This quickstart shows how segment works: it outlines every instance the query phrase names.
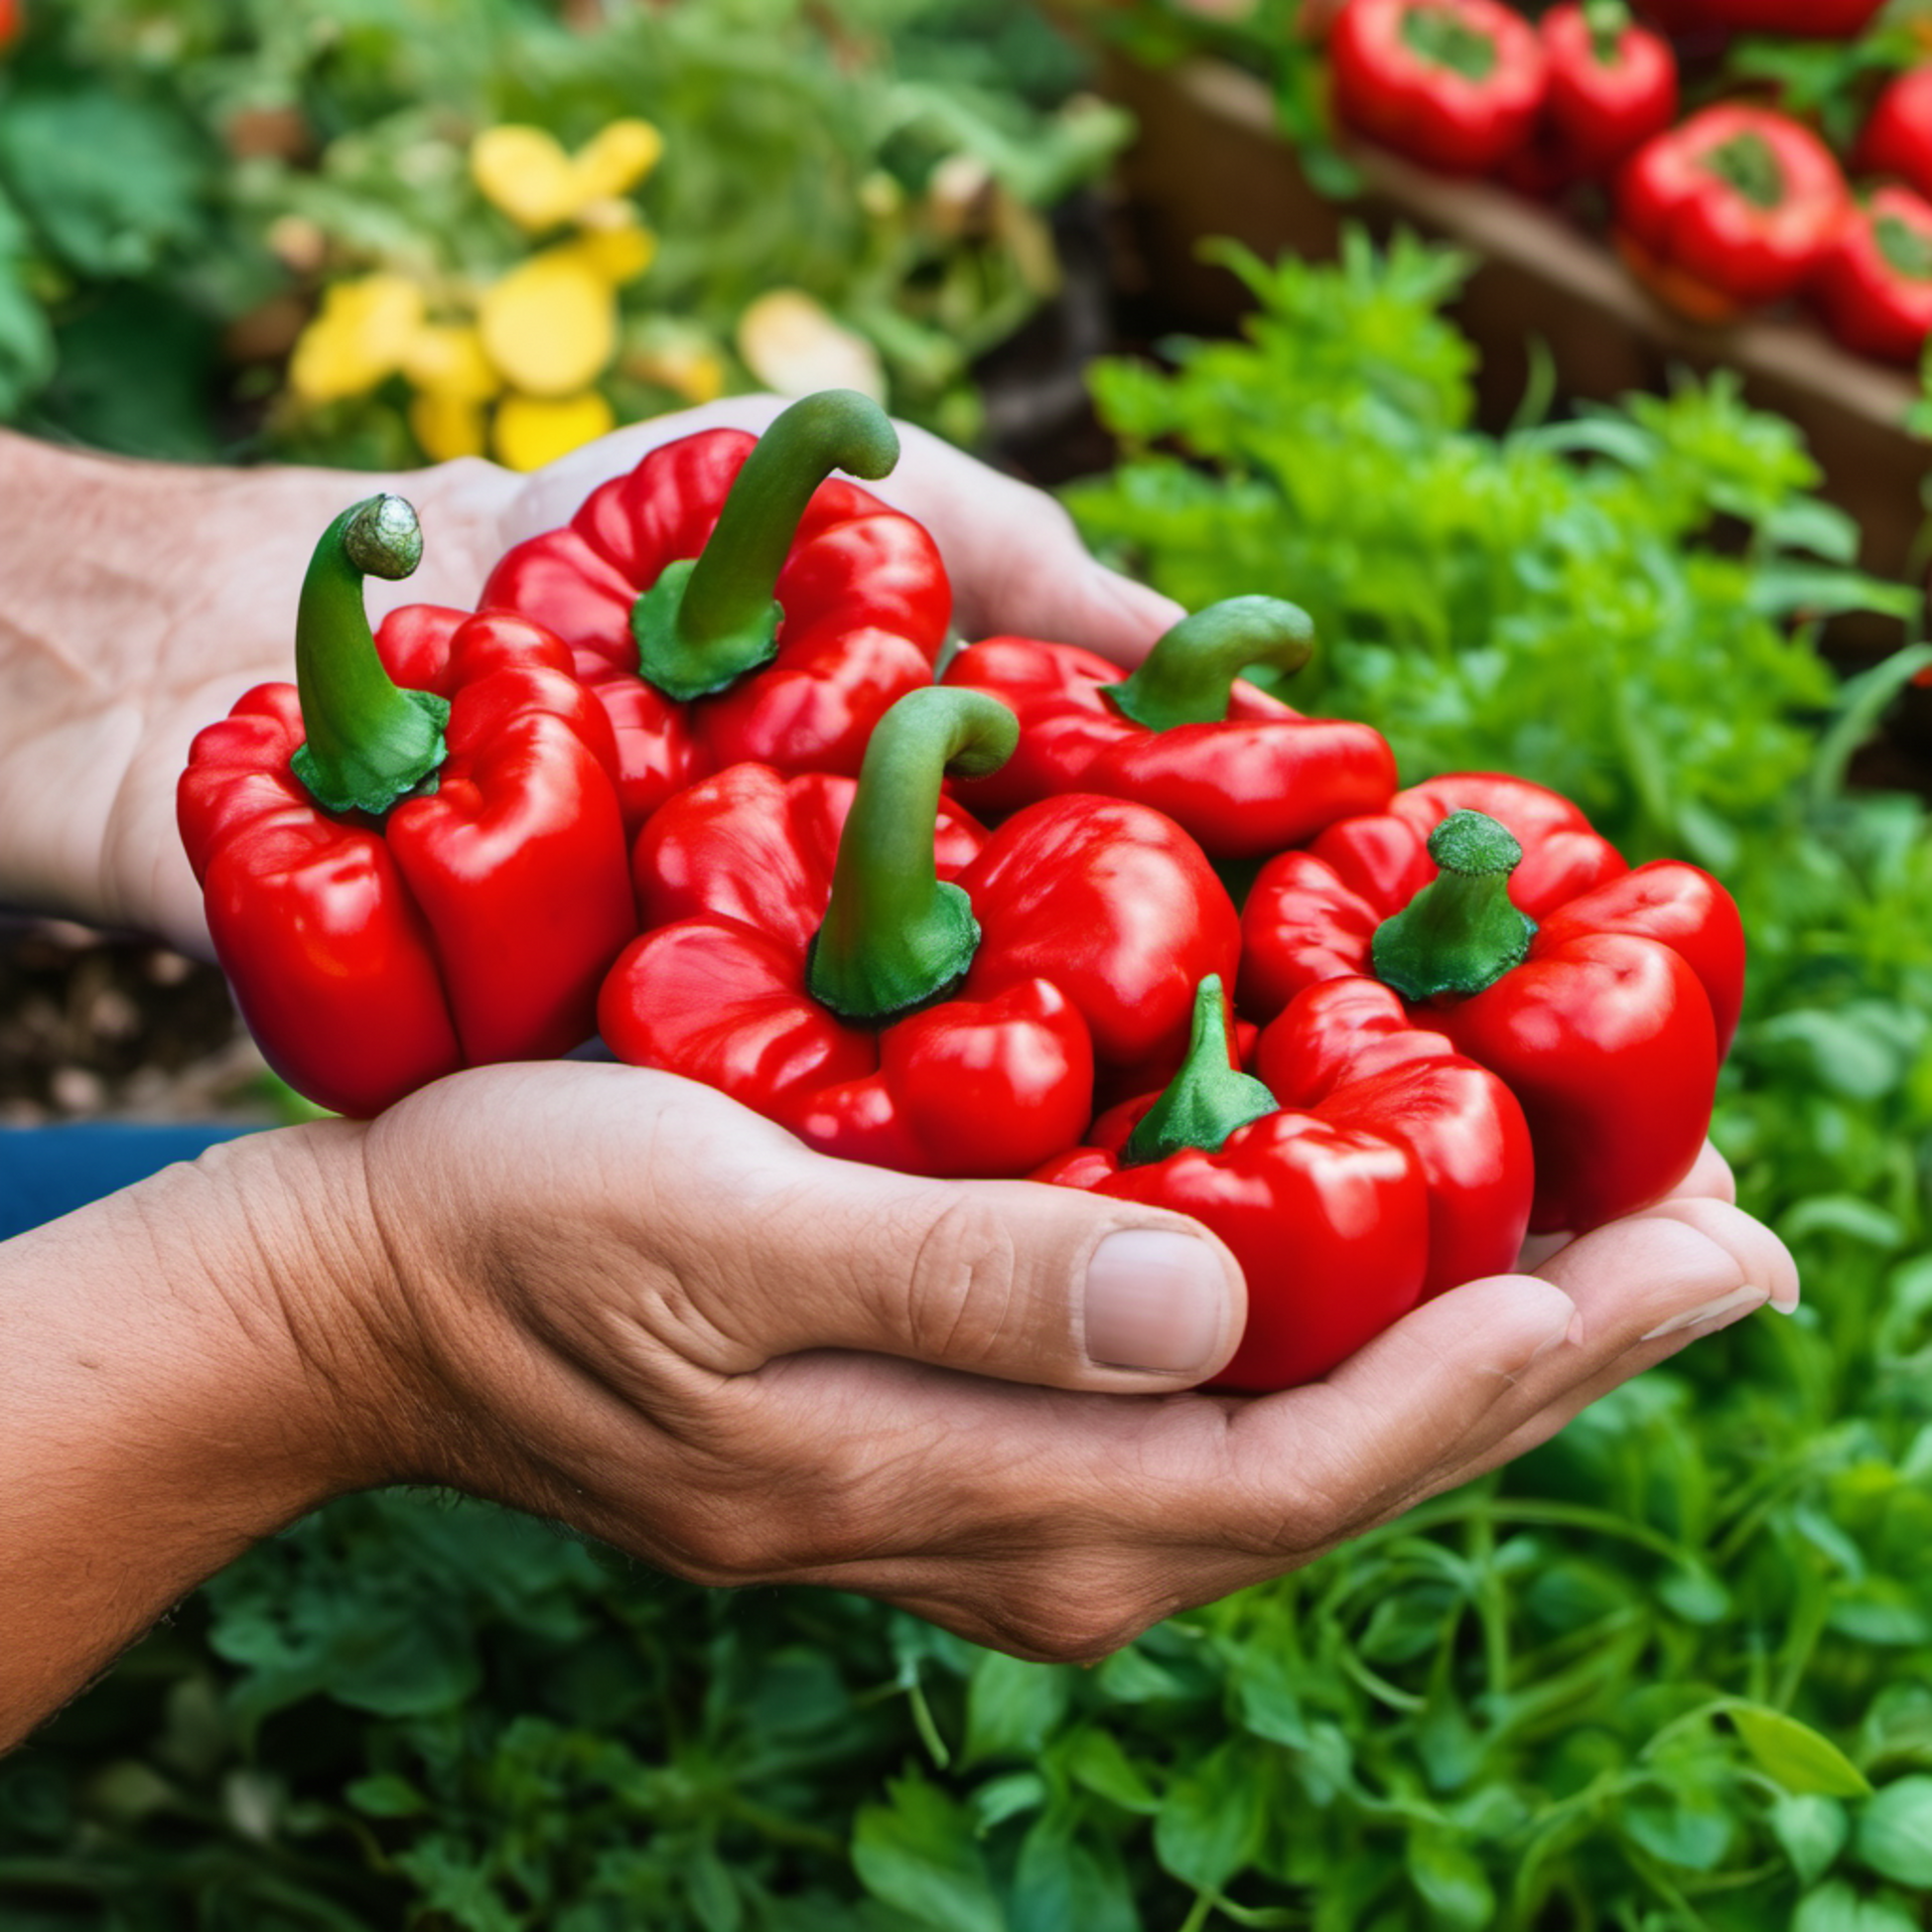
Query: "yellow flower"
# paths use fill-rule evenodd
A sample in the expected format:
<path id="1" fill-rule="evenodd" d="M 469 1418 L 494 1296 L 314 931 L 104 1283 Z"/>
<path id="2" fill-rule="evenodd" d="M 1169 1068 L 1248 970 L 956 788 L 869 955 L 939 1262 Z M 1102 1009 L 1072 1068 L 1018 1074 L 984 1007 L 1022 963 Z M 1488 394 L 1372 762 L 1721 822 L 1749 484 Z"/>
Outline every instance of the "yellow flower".
<path id="1" fill-rule="evenodd" d="M 581 199 L 575 165 L 552 135 L 536 127 L 508 124 L 487 129 L 474 141 L 470 153 L 471 176 L 486 199 L 520 225 L 534 232 L 560 224 L 573 214 Z"/>
<path id="2" fill-rule="evenodd" d="M 627 194 L 651 171 L 662 152 L 662 137 L 652 125 L 636 118 L 611 122 L 573 157 L 547 130 L 510 123 L 484 130 L 471 146 L 470 161 L 473 179 L 486 200 L 534 234 L 579 216 L 594 205 Z"/>
<path id="3" fill-rule="evenodd" d="M 424 321 L 423 291 L 404 276 L 381 272 L 336 284 L 325 291 L 320 309 L 294 345 L 289 368 L 289 387 L 302 402 L 316 405 L 364 394 L 397 371 Z"/>
<path id="4" fill-rule="evenodd" d="M 580 258 L 573 244 L 534 255 L 483 292 L 477 314 L 481 343 L 490 361 L 513 386 L 536 397 L 570 397 L 587 387 L 611 360 L 617 345 L 617 308 L 612 285 Z"/>
<path id="5" fill-rule="evenodd" d="M 452 392 L 426 389 L 414 396 L 409 406 L 408 421 L 416 440 L 433 461 L 450 461 L 457 458 L 482 455 L 486 447 L 486 420 L 483 402 Z"/>
<path id="6" fill-rule="evenodd" d="M 402 362 L 403 372 L 417 389 L 466 402 L 484 402 L 496 395 L 504 384 L 501 376 L 486 354 L 480 332 L 473 326 L 458 324 L 429 324 L 420 329 L 409 345 Z"/>
<path id="7" fill-rule="evenodd" d="M 834 386 L 854 389 L 883 403 L 887 394 L 886 375 L 874 345 L 839 323 L 813 298 L 798 289 L 777 289 L 758 298 L 742 313 L 737 332 L 738 348 L 746 364 L 764 385 L 780 394 L 798 396 Z"/>
<path id="8" fill-rule="evenodd" d="M 615 288 L 642 275 L 654 259 L 657 244 L 655 235 L 638 222 L 626 204 L 608 205 L 622 211 L 621 215 L 596 226 L 587 226 L 576 238 L 551 251 L 554 255 L 578 261 Z"/>
<path id="9" fill-rule="evenodd" d="M 610 432 L 616 425 L 611 405 L 601 393 L 592 390 L 566 398 L 553 399 L 510 394 L 498 406 L 493 423 L 493 440 L 496 458 L 512 471 L 531 472 Z"/>
<path id="10" fill-rule="evenodd" d="M 630 117 L 610 123 L 578 152 L 573 162 L 584 203 L 625 195 L 644 180 L 660 160 L 664 144 L 661 134 L 651 123 Z"/>

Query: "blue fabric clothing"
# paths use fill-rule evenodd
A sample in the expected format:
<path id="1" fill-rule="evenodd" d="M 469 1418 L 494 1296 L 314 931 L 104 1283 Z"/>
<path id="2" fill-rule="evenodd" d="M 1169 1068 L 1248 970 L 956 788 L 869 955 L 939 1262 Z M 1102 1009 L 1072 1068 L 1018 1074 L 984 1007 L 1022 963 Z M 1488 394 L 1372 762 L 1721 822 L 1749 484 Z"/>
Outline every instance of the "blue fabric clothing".
<path id="1" fill-rule="evenodd" d="M 9 1238 L 148 1176 L 174 1162 L 193 1159 L 208 1147 L 255 1129 L 207 1124 L 161 1124 L 89 1121 L 21 1128 L 0 1128 L 0 1239 Z"/>

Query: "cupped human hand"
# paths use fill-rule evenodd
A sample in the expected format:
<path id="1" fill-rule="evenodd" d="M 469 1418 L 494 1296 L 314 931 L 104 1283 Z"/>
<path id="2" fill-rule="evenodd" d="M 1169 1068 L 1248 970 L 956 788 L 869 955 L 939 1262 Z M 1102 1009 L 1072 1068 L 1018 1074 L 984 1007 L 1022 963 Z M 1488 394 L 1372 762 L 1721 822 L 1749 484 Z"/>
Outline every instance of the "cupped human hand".
<path id="1" fill-rule="evenodd" d="M 554 1518 L 673 1572 L 711 1584 L 796 1583 L 846 1587 L 891 1600 L 970 1638 L 1030 1658 L 1092 1659 L 1173 1611 L 1291 1569 L 1545 1438 L 1591 1398 L 1766 1301 L 1796 1302 L 1796 1273 L 1777 1239 L 1733 1207 L 1715 1156 L 1674 1198 L 1569 1245 L 1535 1272 L 1473 1282 L 1426 1304 L 1317 1384 L 1258 1399 L 1194 1391 L 1233 1351 L 1245 1298 L 1232 1258 L 1196 1224 L 1127 1203 L 1029 1182 L 933 1182 L 822 1158 L 708 1089 L 623 1067 L 555 1065 L 486 1068 L 429 1087 L 366 1128 L 338 1128 L 359 1145 L 376 1255 L 350 1325 L 303 1335 L 303 1311 L 288 1312 L 307 1360 L 380 1362 L 384 1478 L 447 1482 Z"/>
<path id="2" fill-rule="evenodd" d="M 200 897 L 175 829 L 174 790 L 193 737 L 256 682 L 292 677 L 296 599 L 316 537 L 345 506 L 380 488 L 408 495 L 425 525 L 425 562 L 413 579 L 365 586 L 372 619 L 408 601 L 472 604 L 496 558 L 514 542 L 565 521 L 595 484 L 630 469 L 651 447 L 721 425 L 760 429 L 784 404 L 776 397 L 744 397 L 636 424 L 525 478 L 474 459 L 391 476 L 292 468 L 249 471 L 125 464 L 5 437 L 8 514 L 0 520 L 0 567 L 10 592 L 0 636 L 0 900 L 156 933 L 205 958 L 210 953 Z M 970 637 L 1008 628 L 1066 638 L 1132 663 L 1179 613 L 1167 600 L 1106 570 L 1085 553 L 1066 514 L 1049 496 L 1001 475 L 919 430 L 902 426 L 902 461 L 877 491 L 932 529 L 955 587 L 955 624 Z"/>

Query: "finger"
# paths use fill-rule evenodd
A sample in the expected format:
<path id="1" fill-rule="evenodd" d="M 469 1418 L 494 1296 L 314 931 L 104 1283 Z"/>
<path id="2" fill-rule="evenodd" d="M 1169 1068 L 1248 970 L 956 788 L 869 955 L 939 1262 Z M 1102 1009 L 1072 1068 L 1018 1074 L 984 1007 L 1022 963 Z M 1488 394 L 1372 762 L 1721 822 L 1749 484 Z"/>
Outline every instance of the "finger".
<path id="1" fill-rule="evenodd" d="M 1708 1139 L 1690 1173 L 1671 1192 L 1670 1198 L 1701 1197 L 1734 1204 L 1736 1196 L 1735 1179 L 1728 1163 Z"/>
<path id="2" fill-rule="evenodd" d="M 1325 1383 L 1254 1400 L 1179 1393 L 1157 1405 L 1093 1395 L 1055 1395 L 865 1357 L 819 1353 L 783 1358 L 735 1386 L 752 1400 L 761 1430 L 792 1439 L 786 1507 L 761 1514 L 745 1545 L 748 1559 L 789 1574 L 919 1601 L 922 1611 L 961 1629 L 958 1578 L 944 1587 L 948 1558 L 972 1557 L 981 1571 L 1011 1555 L 996 1589 L 975 1586 L 972 1635 L 1027 1654 L 1099 1655 L 1160 1616 L 1297 1566 L 1355 1532 L 1445 1459 L 1540 1351 L 1563 1344 L 1574 1311 L 1561 1293 L 1528 1277 L 1502 1277 L 1464 1289 L 1451 1318 L 1433 1303 L 1363 1350 Z"/>
<path id="3" fill-rule="evenodd" d="M 968 640 L 1005 632 L 1088 647 L 1123 664 L 1135 663 L 1185 614 L 1179 605 L 1104 567 L 1086 551 L 1068 514 L 1044 492 L 991 470 L 924 431 L 901 425 L 902 458 L 894 475 L 872 487 L 885 499 L 919 519 L 935 537 L 954 586 L 954 624 Z"/>
<path id="4" fill-rule="evenodd" d="M 1671 1201 L 1578 1242 L 1546 1270 L 1576 1300 L 1583 1338 L 1578 1348 L 1540 1364 L 1496 1416 L 1502 1432 L 1462 1456 L 1440 1488 L 1467 1480 L 1545 1442 L 1591 1402 L 1693 1342 L 1746 1317 L 1767 1304 L 1787 1313 L 1798 1305 L 1799 1285 L 1795 1262 L 1775 1234 L 1727 1203 L 1709 1199 Z"/>
<path id="5" fill-rule="evenodd" d="M 1169 1392 L 1212 1376 L 1231 1356 L 1246 1318 L 1245 1285 L 1231 1254 L 1197 1222 L 1157 1208 L 1037 1182 L 930 1180 L 819 1155 L 724 1096 L 699 1084 L 625 1066 L 495 1068 L 449 1084 L 447 1104 L 492 1105 L 519 1123 L 519 1182 L 576 1230 L 611 1229 L 621 1244 L 611 1266 L 612 1289 L 629 1319 L 676 1357 L 714 1375 L 745 1375 L 775 1357 L 820 1347 L 869 1351 L 991 1377 L 1067 1389 Z M 549 1147 L 563 1150 L 550 1173 L 541 1168 Z"/>
<path id="6" fill-rule="evenodd" d="M 1691 1170 L 1665 1198 L 1670 1199 L 1696 1197 L 1735 1203 L 1735 1180 L 1728 1164 L 1713 1143 L 1707 1140 Z M 1539 1272 L 1557 1254 L 1570 1246 L 1579 1238 L 1569 1231 L 1527 1236 L 1519 1256 L 1518 1267 L 1527 1272 Z"/>
<path id="7" fill-rule="evenodd" d="M 756 1245 L 719 1320 L 743 1348 L 742 1367 L 805 1349 L 835 1347 L 893 1355 L 976 1375 L 1060 1388 L 1125 1391 L 1185 1388 L 1214 1374 L 1232 1354 L 1245 1319 L 1245 1289 L 1234 1259 L 1195 1222 L 1102 1197 L 1031 1182 L 924 1181 L 854 1164 L 825 1162 L 801 1149 L 765 1172 L 745 1224 Z M 686 1281 L 703 1264 L 695 1254 Z"/>
<path id="8" fill-rule="evenodd" d="M 1304 1514 L 1289 1533 L 1291 1541 L 1333 1540 L 1355 1533 L 1421 1485 L 1478 1452 L 1507 1427 L 1510 1397 L 1540 1362 L 1573 1349 L 1577 1309 L 1561 1289 L 1532 1275 L 1503 1275 L 1472 1282 L 1429 1301 L 1362 1348 L 1320 1382 L 1248 1404 L 1229 1420 L 1235 1457 L 1320 1498 L 1318 1515 Z M 1243 1486 L 1248 1494 L 1266 1493 L 1271 1479 L 1249 1472 Z M 1240 1534 L 1239 1521 L 1223 1518 L 1226 1533 Z"/>

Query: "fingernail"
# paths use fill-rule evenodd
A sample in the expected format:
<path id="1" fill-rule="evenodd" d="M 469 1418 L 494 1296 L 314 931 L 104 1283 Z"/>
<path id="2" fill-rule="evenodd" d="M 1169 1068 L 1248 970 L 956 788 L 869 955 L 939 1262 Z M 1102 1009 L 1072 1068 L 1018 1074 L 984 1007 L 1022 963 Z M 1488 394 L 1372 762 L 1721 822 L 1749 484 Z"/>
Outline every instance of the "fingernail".
<path id="1" fill-rule="evenodd" d="M 1800 1306 L 1801 1300 L 1799 1293 L 1795 1289 L 1788 1299 L 1773 1297 L 1770 1303 L 1773 1311 L 1784 1316 L 1794 1315 Z"/>
<path id="2" fill-rule="evenodd" d="M 1751 1285 L 1740 1288 L 1718 1300 L 1671 1318 L 1639 1337 L 1644 1340 L 1659 1338 L 1703 1323 L 1726 1314 L 1760 1307 L 1768 1300 L 1767 1290 Z"/>
<path id="3" fill-rule="evenodd" d="M 1092 1254 L 1085 1282 L 1085 1340 L 1088 1359 L 1100 1366 L 1180 1376 L 1203 1372 L 1216 1359 L 1226 1327 L 1228 1288 L 1219 1259 L 1203 1241 L 1189 1235 L 1162 1229 L 1127 1229 L 1106 1236 Z"/>

